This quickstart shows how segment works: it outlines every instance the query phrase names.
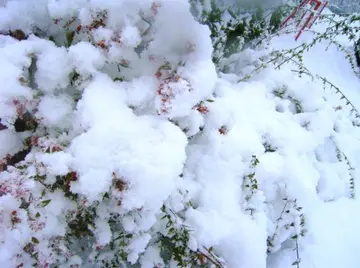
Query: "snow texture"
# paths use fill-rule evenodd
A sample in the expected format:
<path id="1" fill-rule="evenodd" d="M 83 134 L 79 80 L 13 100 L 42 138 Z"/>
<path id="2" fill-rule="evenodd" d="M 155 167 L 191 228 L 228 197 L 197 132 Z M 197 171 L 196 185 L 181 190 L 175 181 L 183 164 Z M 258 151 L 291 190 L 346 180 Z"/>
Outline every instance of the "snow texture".
<path id="1" fill-rule="evenodd" d="M 137 264 L 141 267 L 176 267 L 176 259 L 165 259 L 159 240 L 173 237 L 171 232 L 190 229 L 185 251 L 214 257 L 228 268 L 287 268 L 301 259 L 300 268 L 360 268 L 360 204 L 357 195 L 360 183 L 356 171 L 360 164 L 360 131 L 346 110 L 338 109 L 339 98 L 323 88 L 321 82 L 299 77 L 291 71 L 292 65 L 285 65 L 279 70 L 269 67 L 245 82 L 238 82 L 241 76 L 253 67 L 259 59 L 273 49 L 286 48 L 297 45 L 290 35 L 273 38 L 269 48 L 257 50 L 248 49 L 225 60 L 231 73 L 217 73 L 212 58 L 212 46 L 209 29 L 195 21 L 186 0 L 139 1 L 62 0 L 4 1 L 0 9 L 0 30 L 4 32 L 21 29 L 26 37 L 22 40 L 6 35 L 0 37 L 0 78 L 3 82 L 0 91 L 0 161 L 0 266 L 5 268 L 59 265 L 59 267 L 93 267 L 116 260 L 114 268 Z M 304 55 L 304 63 L 315 73 L 331 78 L 360 109 L 359 81 L 341 52 L 332 47 L 325 52 L 326 43 L 320 43 Z M 27 156 L 16 164 L 5 164 L 22 149 L 29 149 Z M 16 120 L 29 120 L 29 129 L 17 131 Z M 313 37 L 305 34 L 302 41 Z"/>

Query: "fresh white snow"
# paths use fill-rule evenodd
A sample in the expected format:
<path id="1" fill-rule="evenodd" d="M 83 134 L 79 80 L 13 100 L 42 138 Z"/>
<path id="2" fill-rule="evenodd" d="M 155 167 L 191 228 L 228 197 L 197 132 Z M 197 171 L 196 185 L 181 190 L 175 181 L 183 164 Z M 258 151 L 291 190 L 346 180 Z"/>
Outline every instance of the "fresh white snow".
<path id="1" fill-rule="evenodd" d="M 128 264 L 139 263 L 141 267 L 165 267 L 158 240 L 159 234 L 172 237 L 166 221 L 168 213 L 177 231 L 189 228 L 188 250 L 205 254 L 210 247 L 226 268 L 281 268 L 296 267 L 297 257 L 301 268 L 360 268 L 360 183 L 357 171 L 360 167 L 360 129 L 353 126 L 353 119 L 339 95 L 324 89 L 321 82 L 292 72 L 294 65 L 288 64 L 277 70 L 270 66 L 246 81 L 237 82 L 259 63 L 259 58 L 272 50 L 297 46 L 291 34 L 274 38 L 268 47 L 257 50 L 248 49 L 225 60 L 231 73 L 218 75 L 211 59 L 212 47 L 209 28 L 194 21 L 186 0 L 139 1 L 61 0 L 22 1 L 14 0 L 0 7 L 0 29 L 4 31 L 22 28 L 27 35 L 35 26 L 45 31 L 60 43 L 64 40 L 64 26 L 76 31 L 70 48 L 56 46 L 54 42 L 30 34 L 27 40 L 19 41 L 7 36 L 0 36 L 0 120 L 8 129 L 0 130 L 0 164 L 23 147 L 22 142 L 31 140 L 32 150 L 19 165 L 0 172 L 0 267 L 31 267 L 35 260 L 28 253 L 36 253 L 37 267 L 48 267 L 54 263 L 64 267 L 95 267 L 95 263 L 125 254 Z M 304 54 L 304 63 L 312 73 L 326 77 L 335 85 L 360 109 L 360 81 L 341 52 L 321 42 Z M 78 216 L 85 215 L 94 222 L 85 223 L 94 238 L 71 237 L 69 224 Z M 38 126 L 35 132 L 28 131 L 16 133 L 13 126 L 15 119 L 23 117 L 27 110 L 33 114 Z M 298 42 L 309 40 L 312 35 L 305 33 Z M 112 242 L 120 248 L 120 252 L 109 248 Z M 70 26 L 65 25 L 73 16 L 78 17 Z M 171 259 L 169 267 L 176 267 L 176 262 Z M 339 40 L 351 50 L 350 43 Z M 350 188 L 354 179 L 355 189 Z"/>

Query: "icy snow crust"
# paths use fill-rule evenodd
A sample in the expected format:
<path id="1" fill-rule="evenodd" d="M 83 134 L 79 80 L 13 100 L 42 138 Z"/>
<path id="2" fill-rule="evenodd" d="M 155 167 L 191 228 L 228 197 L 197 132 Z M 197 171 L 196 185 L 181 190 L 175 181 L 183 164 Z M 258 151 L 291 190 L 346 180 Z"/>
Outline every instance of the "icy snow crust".
<path id="1" fill-rule="evenodd" d="M 148 267 L 165 267 L 157 235 L 171 236 L 164 220 L 165 210 L 175 214 L 177 223 L 191 229 L 188 247 L 195 252 L 211 248 L 226 268 L 285 268 L 297 261 L 296 246 L 301 258 L 301 268 L 360 268 L 360 208 L 357 199 L 350 199 L 352 178 L 357 182 L 356 170 L 349 170 L 349 165 L 355 168 L 359 165 L 360 134 L 347 112 L 337 108 L 339 99 L 323 89 L 321 84 L 306 78 L 299 79 L 287 66 L 278 72 L 270 68 L 246 82 L 236 82 L 251 62 L 267 51 L 246 51 L 234 56 L 229 62 L 234 74 L 217 75 L 211 59 L 212 48 L 209 28 L 197 23 L 190 14 L 188 1 L 173 0 L 153 1 L 48 0 L 6 1 L 0 9 L 0 27 L 2 31 L 21 29 L 29 37 L 21 42 L 9 36 L 0 36 L 0 80 L 0 122 L 8 128 L 0 131 L 0 160 L 22 149 L 25 141 L 31 139 L 32 149 L 23 162 L 0 173 L 0 267 L 31 267 L 36 260 L 29 255 L 36 253 L 37 267 L 47 267 L 53 263 L 64 267 L 94 267 L 95 263 L 121 254 L 107 247 L 122 233 L 129 235 L 122 249 L 128 263 Z M 334 50 L 332 54 L 340 66 L 324 74 L 341 80 L 355 98 L 359 84 L 339 52 Z M 88 227 L 94 238 L 70 236 L 69 223 L 85 210 L 92 210 L 93 221 Z M 35 131 L 15 132 L 13 123 L 25 110 L 31 112 L 39 123 Z M 64 32 L 76 32 L 68 48 Z M 50 188 L 60 179 L 67 180 L 64 188 Z M 321 53 L 323 44 L 318 44 L 317 53 Z M 53 42 L 40 36 L 53 36 Z M 319 57 L 309 53 L 306 58 Z M 169 266 L 177 267 L 173 259 Z M 330 65 L 334 60 L 324 58 Z"/>

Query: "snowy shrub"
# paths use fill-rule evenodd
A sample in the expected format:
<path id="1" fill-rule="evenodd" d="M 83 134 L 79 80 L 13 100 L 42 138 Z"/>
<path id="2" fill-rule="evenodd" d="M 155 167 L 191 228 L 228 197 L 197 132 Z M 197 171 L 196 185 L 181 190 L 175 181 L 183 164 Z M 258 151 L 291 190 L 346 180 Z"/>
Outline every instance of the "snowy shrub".
<path id="1" fill-rule="evenodd" d="M 204 267 L 257 268 L 274 267 L 284 254 L 288 257 L 285 262 L 298 266 L 314 231 L 307 223 L 318 207 L 326 202 L 355 197 L 355 168 L 360 147 L 359 130 L 355 121 L 339 103 L 333 93 L 323 89 L 322 84 L 307 77 L 300 78 L 288 69 L 276 70 L 267 66 L 281 57 L 269 48 L 255 47 L 277 31 L 285 6 L 266 13 L 231 9 L 227 6 L 205 1 L 143 0 L 104 1 L 94 0 L 15 0 L 1 2 L 0 13 L 0 77 L 3 82 L 0 92 L 0 267 Z M 340 89 L 332 85 L 349 102 Z M 239 82 L 245 74 L 247 81 Z"/>
<path id="2" fill-rule="evenodd" d="M 360 2 L 357 0 L 330 0 L 329 3 L 329 9 L 333 12 L 337 14 L 346 13 L 350 13 L 359 12 L 360 10 Z"/>
<path id="3" fill-rule="evenodd" d="M 221 59 L 226 58 L 237 52 L 241 51 L 248 47 L 255 47 L 257 40 L 277 31 L 283 18 L 289 10 L 289 5 L 281 5 L 274 7 L 268 7 L 264 4 L 260 4 L 252 1 L 239 4 L 235 4 L 227 1 L 220 1 L 208 0 L 204 1 L 194 0 L 190 0 L 193 12 L 198 21 L 209 26 L 214 49 L 213 56 L 213 60 L 216 64 L 221 66 Z"/>

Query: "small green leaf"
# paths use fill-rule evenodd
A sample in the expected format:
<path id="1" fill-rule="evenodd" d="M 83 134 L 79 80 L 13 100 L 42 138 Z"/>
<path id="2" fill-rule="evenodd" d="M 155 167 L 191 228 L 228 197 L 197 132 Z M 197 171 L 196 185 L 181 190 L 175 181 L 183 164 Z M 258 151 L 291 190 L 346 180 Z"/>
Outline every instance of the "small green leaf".
<path id="1" fill-rule="evenodd" d="M 132 234 L 129 234 L 125 235 L 125 238 L 129 239 L 132 238 Z"/>
<path id="2" fill-rule="evenodd" d="M 114 80 L 114 82 L 117 81 L 123 82 L 124 80 L 124 78 L 122 77 L 118 77 L 114 78 L 113 82 Z"/>
<path id="3" fill-rule="evenodd" d="M 41 206 L 44 207 L 45 207 L 52 201 L 50 200 L 45 200 L 41 202 Z"/>
<path id="4" fill-rule="evenodd" d="M 71 32 L 66 33 L 66 46 L 69 47 L 70 47 L 73 41 L 75 35 L 75 31 L 71 31 Z"/>
<path id="5" fill-rule="evenodd" d="M 32 236 L 31 241 L 35 244 L 39 244 L 39 240 L 37 238 L 33 237 Z"/>
<path id="6" fill-rule="evenodd" d="M 38 211 L 35 215 L 36 218 L 39 218 L 40 217 L 40 213 Z"/>

